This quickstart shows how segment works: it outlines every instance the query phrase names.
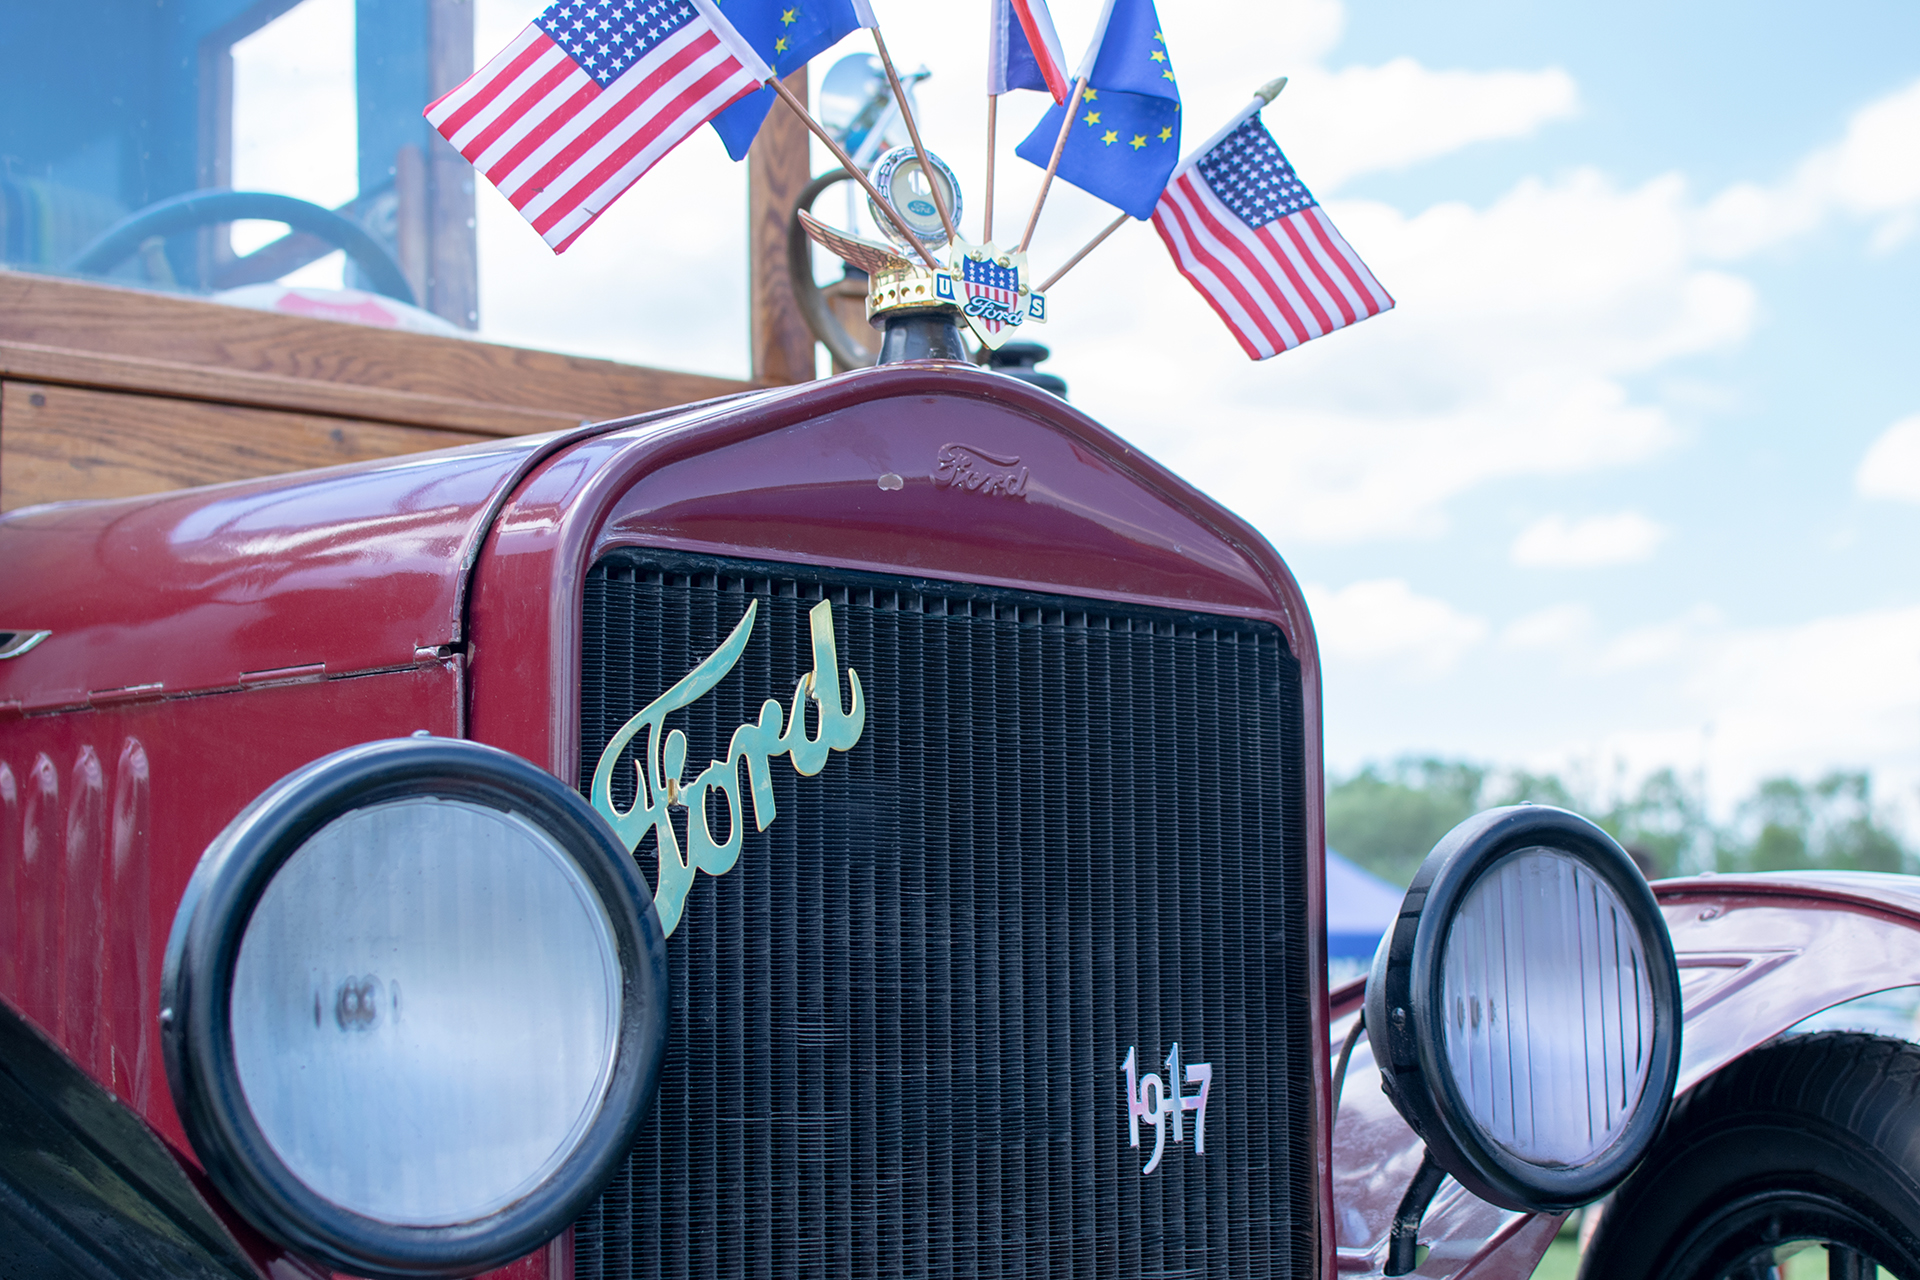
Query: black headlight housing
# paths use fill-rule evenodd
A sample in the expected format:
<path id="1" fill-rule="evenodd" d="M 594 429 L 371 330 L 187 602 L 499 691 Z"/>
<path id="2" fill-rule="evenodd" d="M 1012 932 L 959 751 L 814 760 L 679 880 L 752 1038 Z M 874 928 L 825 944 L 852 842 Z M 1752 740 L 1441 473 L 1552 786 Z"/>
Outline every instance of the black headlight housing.
<path id="1" fill-rule="evenodd" d="M 1573 813 L 1546 806 L 1522 805 L 1485 811 L 1460 824 L 1437 844 L 1411 882 L 1396 922 L 1376 953 L 1367 995 L 1366 1026 L 1386 1091 L 1442 1169 L 1482 1199 L 1513 1210 L 1562 1211 L 1602 1198 L 1637 1166 L 1664 1122 L 1678 1077 L 1681 1036 L 1679 982 L 1670 936 L 1648 885 L 1623 849 L 1599 827 Z"/>
<path id="2" fill-rule="evenodd" d="M 467 1275 L 518 1258 L 565 1229 L 617 1170 L 650 1101 L 667 1039 L 669 1011 L 664 940 L 645 880 L 605 822 L 577 793 L 518 757 L 474 742 L 421 737 L 363 744 L 320 759 L 271 786 L 208 847 L 178 909 L 163 968 L 163 1051 L 174 1100 L 191 1142 L 219 1190 L 268 1237 L 359 1276 Z M 354 1144 L 395 1153 L 371 1164 Z M 565 1058 L 569 1033 L 587 1047 Z"/>

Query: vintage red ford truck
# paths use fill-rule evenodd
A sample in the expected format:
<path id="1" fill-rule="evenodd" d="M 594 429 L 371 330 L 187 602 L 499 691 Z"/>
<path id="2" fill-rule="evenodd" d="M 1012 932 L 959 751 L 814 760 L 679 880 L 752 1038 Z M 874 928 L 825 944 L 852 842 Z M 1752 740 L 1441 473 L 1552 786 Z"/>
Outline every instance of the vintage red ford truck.
<path id="1" fill-rule="evenodd" d="M 0 1274 L 64 1276 L 866 1276 L 1527 1277 L 1571 1210 L 1589 1205 L 1586 1276 L 1920 1275 L 1920 1048 L 1883 1036 L 1789 1033 L 1819 1010 L 1920 979 L 1920 881 L 1813 874 L 1645 882 L 1603 831 L 1553 808 L 1496 809 L 1461 826 L 1428 858 L 1366 980 L 1326 989 L 1321 678 L 1311 619 L 1286 564 L 1257 531 L 1049 391 L 960 360 L 907 358 L 808 382 L 812 339 L 760 329 L 750 386 L 185 297 L 316 257 L 298 229 L 248 260 L 207 233 L 266 207 L 179 196 L 222 176 L 210 161 L 197 178 L 121 192 L 102 229 L 154 279 L 95 254 L 89 283 L 42 236 L 11 239 L 0 283 L 0 1083 Z M 391 288 L 470 328 L 473 265 L 456 192 L 419 201 L 410 134 L 386 177 Z M 188 32 L 215 87 L 230 47 L 291 6 L 222 11 Z M 80 178 L 56 165 L 7 187 L 10 206 L 85 220 Z M 460 5 L 417 7 L 431 81 L 459 73 Z M 755 157 L 774 254 L 806 166 Z"/>

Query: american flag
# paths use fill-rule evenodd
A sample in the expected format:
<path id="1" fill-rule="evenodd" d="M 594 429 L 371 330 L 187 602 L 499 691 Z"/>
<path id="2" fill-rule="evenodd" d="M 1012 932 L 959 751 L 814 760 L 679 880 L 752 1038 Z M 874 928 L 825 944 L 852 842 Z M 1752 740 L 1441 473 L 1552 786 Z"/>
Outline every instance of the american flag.
<path id="1" fill-rule="evenodd" d="M 1257 110 L 1215 138 L 1198 157 L 1177 170 L 1157 203 L 1152 219 L 1180 270 L 1221 316 L 1252 359 L 1263 359 L 1391 308 L 1395 304 L 1340 234 L 1299 179 L 1262 123 Z"/>
<path id="2" fill-rule="evenodd" d="M 428 122 L 504 194 L 556 253 L 563 250 L 614 201 L 674 146 L 732 102 L 760 88 L 771 72 L 707 0 L 558 0 L 538 16 L 505 50 L 425 111 Z"/>
<path id="3" fill-rule="evenodd" d="M 1018 291 L 1019 279 L 1017 269 L 1001 266 L 992 258 L 974 258 L 970 254 L 962 256 L 961 287 L 963 300 L 979 297 L 989 300 L 1018 314 L 1020 303 Z M 996 335 L 1008 325 L 1003 321 L 989 316 L 970 312 L 977 323 Z"/>

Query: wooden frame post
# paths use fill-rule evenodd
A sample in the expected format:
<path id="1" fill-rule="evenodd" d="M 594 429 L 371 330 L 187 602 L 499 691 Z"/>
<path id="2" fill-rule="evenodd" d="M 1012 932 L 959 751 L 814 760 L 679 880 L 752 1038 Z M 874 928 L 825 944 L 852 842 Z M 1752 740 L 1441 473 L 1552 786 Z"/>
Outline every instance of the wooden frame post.
<path id="1" fill-rule="evenodd" d="M 427 207 L 424 212 L 426 289 L 421 302 L 430 311 L 465 329 L 478 329 L 479 315 L 475 171 L 448 142 L 430 130 L 423 131 L 427 139 L 426 166 Z M 431 102 L 464 81 L 474 71 L 474 17 L 472 0 L 428 0 L 428 93 Z"/>
<path id="2" fill-rule="evenodd" d="M 815 341 L 794 298 L 787 260 L 788 223 L 800 191 L 811 178 L 810 136 L 805 124 L 790 111 L 777 108 L 770 111 L 749 153 L 749 279 L 752 380 L 767 385 L 786 385 L 815 378 Z M 808 72 L 804 65 L 782 82 L 803 104 L 808 98 Z"/>

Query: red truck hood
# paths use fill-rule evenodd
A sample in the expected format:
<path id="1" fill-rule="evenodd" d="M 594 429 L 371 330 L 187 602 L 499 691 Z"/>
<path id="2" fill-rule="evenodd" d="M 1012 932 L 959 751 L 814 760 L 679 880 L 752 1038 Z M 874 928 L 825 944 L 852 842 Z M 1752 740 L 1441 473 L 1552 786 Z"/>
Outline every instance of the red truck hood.
<path id="1" fill-rule="evenodd" d="M 0 563 L 6 564 L 0 627 L 52 631 L 51 637 L 20 658 L 0 664 L 0 706 L 27 711 L 235 687 L 262 680 L 412 665 L 416 650 L 457 642 L 463 565 L 474 552 L 490 512 L 514 480 L 556 437 L 544 436 L 134 499 L 54 504 L 13 513 L 0 522 Z"/>
<path id="2" fill-rule="evenodd" d="M 53 633 L 28 653 L 0 664 L 0 714 L 45 711 L 410 666 L 421 653 L 461 642 L 466 577 L 492 517 L 518 481 L 541 460 L 578 439 L 622 423 L 131 499 L 50 504 L 0 516 L 0 629 Z M 676 419 L 700 413 L 688 407 L 625 422 Z"/>
<path id="3" fill-rule="evenodd" d="M 670 506 L 676 523 L 734 546 L 812 558 L 779 539 L 792 522 L 788 496 L 811 485 L 828 427 L 787 440 L 771 459 L 734 457 L 746 441 L 790 422 L 842 424 L 841 449 L 879 448 L 864 435 L 910 418 L 962 426 L 983 410 L 1047 423 L 1058 441 L 1061 492 L 1043 495 L 1063 538 L 1055 557 L 1132 565 L 1127 596 L 1164 605 L 1261 612 L 1282 598 L 1294 644 L 1311 644 L 1296 593 L 1276 561 L 1262 571 L 1259 535 L 1063 403 L 1022 384 L 958 365 L 907 365 L 860 371 L 822 382 L 716 400 L 571 431 L 140 498 L 47 505 L 0 517 L 0 629 L 52 632 L 41 645 L 0 665 L 0 714 L 74 708 L 410 667 L 462 642 L 471 572 L 497 514 L 538 475 L 565 474 L 592 490 L 594 476 L 623 489 L 674 460 L 711 456 L 711 463 L 667 469 L 661 480 L 688 487 Z M 987 506 L 975 507 L 974 525 L 955 530 L 948 517 L 918 511 L 871 529 L 843 502 L 848 528 L 891 566 L 994 582 L 1000 553 Z M 953 564 L 924 564 L 912 554 L 925 541 Z M 1097 526 L 1105 532 L 1084 547 L 1068 535 Z"/>

